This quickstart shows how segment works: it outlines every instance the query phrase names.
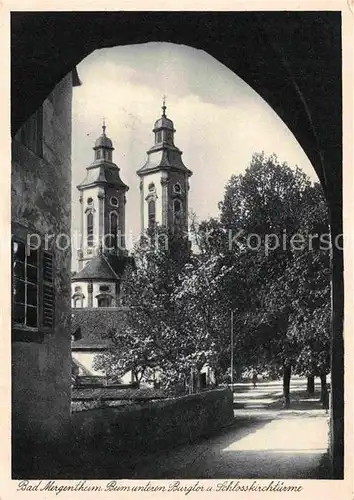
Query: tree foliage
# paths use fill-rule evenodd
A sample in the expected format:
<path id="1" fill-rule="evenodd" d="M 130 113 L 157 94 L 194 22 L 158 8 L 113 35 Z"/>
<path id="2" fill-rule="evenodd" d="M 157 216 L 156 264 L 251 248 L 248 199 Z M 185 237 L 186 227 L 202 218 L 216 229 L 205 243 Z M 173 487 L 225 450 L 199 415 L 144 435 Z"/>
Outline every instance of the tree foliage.
<path id="1" fill-rule="evenodd" d="M 235 327 L 234 343 L 235 365 L 240 372 L 247 367 L 279 373 L 322 374 L 328 372 L 329 362 L 330 282 L 328 226 L 327 208 L 320 185 L 312 183 L 301 170 L 279 162 L 275 155 L 267 156 L 262 153 L 254 155 L 244 174 L 234 175 L 226 185 L 224 198 L 220 205 L 220 217 L 198 222 L 194 216 L 191 225 L 193 243 L 196 250 L 192 254 L 189 242 L 181 234 L 167 232 L 162 228 L 156 227 L 135 250 L 136 268 L 130 270 L 126 283 L 127 320 L 124 334 L 111 331 L 114 349 L 100 358 L 101 367 L 105 365 L 118 374 L 131 369 L 138 381 L 152 370 L 158 370 L 163 384 L 186 382 L 192 373 L 196 374 L 208 363 L 220 378 L 228 369 L 230 357 L 230 310 L 234 311 Z"/>

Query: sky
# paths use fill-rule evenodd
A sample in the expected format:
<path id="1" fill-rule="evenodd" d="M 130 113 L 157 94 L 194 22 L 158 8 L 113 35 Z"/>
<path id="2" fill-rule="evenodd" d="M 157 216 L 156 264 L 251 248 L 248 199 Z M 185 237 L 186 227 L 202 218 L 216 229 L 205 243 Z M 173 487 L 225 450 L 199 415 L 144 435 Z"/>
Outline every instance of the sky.
<path id="1" fill-rule="evenodd" d="M 190 180 L 189 208 L 196 213 L 199 220 L 218 215 L 218 202 L 223 199 L 225 185 L 232 175 L 244 172 L 248 165 L 254 152 L 276 153 L 280 161 L 285 161 L 291 166 L 297 165 L 313 180 L 317 180 L 315 172 L 306 155 L 291 132 L 269 105 L 246 83 L 217 60 L 203 51 L 181 45 L 156 42 L 96 50 L 82 61 L 77 68 L 82 85 L 74 88 L 73 97 L 72 175 L 73 231 L 79 231 L 79 193 L 76 187 L 85 177 L 87 167 L 93 161 L 94 153 L 92 149 L 96 138 L 100 135 L 103 117 L 107 125 L 106 133 L 114 145 L 113 160 L 120 168 L 121 178 L 130 188 L 127 194 L 126 217 L 127 232 L 134 238 L 138 237 L 140 226 L 139 179 L 135 172 L 146 162 L 146 152 L 154 144 L 153 124 L 161 115 L 162 98 L 166 96 L 167 116 L 173 120 L 176 131 L 175 143 L 183 152 L 183 163 L 194 173 Z M 76 248 L 72 248 L 75 259 Z"/>

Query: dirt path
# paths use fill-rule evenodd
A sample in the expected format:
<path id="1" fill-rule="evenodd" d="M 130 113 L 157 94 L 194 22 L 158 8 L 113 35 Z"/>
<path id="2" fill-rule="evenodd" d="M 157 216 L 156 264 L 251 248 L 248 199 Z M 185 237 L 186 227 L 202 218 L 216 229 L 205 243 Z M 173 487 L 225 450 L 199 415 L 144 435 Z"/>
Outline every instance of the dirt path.
<path id="1" fill-rule="evenodd" d="M 305 394 L 305 381 L 294 382 L 294 389 L 298 395 L 294 410 L 281 410 L 278 403 L 281 392 L 280 382 L 268 383 L 260 383 L 255 389 L 243 384 L 239 387 L 235 386 L 235 420 L 233 425 L 218 435 L 194 444 L 186 445 L 170 450 L 139 458 L 129 470 L 129 475 L 132 479 L 143 478 L 159 479 L 172 478 L 184 479 L 197 478 L 263 478 L 286 479 L 316 478 L 320 461 L 327 449 L 328 416 L 320 407 L 315 398 L 307 398 Z"/>

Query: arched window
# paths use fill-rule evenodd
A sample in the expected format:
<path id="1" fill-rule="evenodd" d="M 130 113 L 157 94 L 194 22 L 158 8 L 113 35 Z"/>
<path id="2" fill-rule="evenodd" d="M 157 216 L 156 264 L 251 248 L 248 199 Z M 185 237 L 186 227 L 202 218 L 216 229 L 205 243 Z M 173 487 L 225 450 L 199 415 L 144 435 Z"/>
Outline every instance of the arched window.
<path id="1" fill-rule="evenodd" d="M 111 297 L 107 295 L 108 296 L 102 296 L 97 299 L 98 308 L 99 307 L 111 307 L 112 298 Z"/>
<path id="2" fill-rule="evenodd" d="M 174 218 L 177 221 L 179 221 L 181 217 L 182 213 L 182 204 L 180 200 L 174 200 L 173 204 Z"/>
<path id="3" fill-rule="evenodd" d="M 149 227 L 151 227 L 155 225 L 156 219 L 156 204 L 154 200 L 150 200 L 148 203 L 148 219 Z"/>
<path id="4" fill-rule="evenodd" d="M 159 143 L 163 142 L 162 141 L 162 133 L 160 130 L 157 134 L 156 138 L 156 142 Z"/>
<path id="5" fill-rule="evenodd" d="M 110 227 L 109 225 L 110 231 L 110 246 L 116 248 L 117 246 L 117 242 L 118 222 L 118 216 L 116 212 L 111 212 L 110 215 Z"/>
<path id="6" fill-rule="evenodd" d="M 111 161 L 112 157 L 112 152 L 109 150 L 104 150 L 104 159 Z"/>
<path id="7" fill-rule="evenodd" d="M 83 306 L 83 301 L 82 297 L 76 297 L 74 300 L 74 308 L 82 308 Z"/>
<path id="8" fill-rule="evenodd" d="M 92 247 L 93 245 L 93 233 L 94 229 L 93 224 L 93 215 L 90 211 L 87 216 L 87 245 L 88 247 Z"/>

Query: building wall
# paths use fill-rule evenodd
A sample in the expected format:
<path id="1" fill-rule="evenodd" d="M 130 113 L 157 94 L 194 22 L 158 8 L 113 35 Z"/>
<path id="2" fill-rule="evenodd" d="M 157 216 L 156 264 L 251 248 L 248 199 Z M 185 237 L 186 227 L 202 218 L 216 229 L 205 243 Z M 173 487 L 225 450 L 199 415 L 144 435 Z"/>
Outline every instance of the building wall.
<path id="1" fill-rule="evenodd" d="M 188 229 L 188 179 L 187 175 L 179 172 L 171 171 L 168 177 L 168 190 L 167 188 L 168 198 L 167 208 L 168 214 L 168 225 L 173 228 L 174 222 L 174 210 L 173 203 L 175 199 L 179 199 L 182 204 L 182 209 L 180 221 L 181 226 L 186 232 Z M 174 190 L 174 186 L 178 183 L 181 187 L 181 191 L 178 196 Z"/>
<path id="2" fill-rule="evenodd" d="M 92 307 L 98 307 L 98 301 L 97 296 L 104 293 L 107 293 L 113 297 L 111 307 L 119 307 L 119 297 L 117 297 L 117 293 L 116 282 L 108 281 L 94 281 L 92 284 Z M 82 293 L 82 304 L 80 304 L 80 307 L 85 308 L 90 307 L 88 299 L 89 295 L 88 286 L 88 282 L 72 282 L 71 289 L 72 293 L 70 295 L 76 297 L 76 293 Z M 109 290 L 101 291 L 100 288 L 102 286 L 109 287 Z M 75 299 L 73 298 L 71 300 L 73 309 L 75 306 Z M 81 291 L 76 288 L 80 287 Z"/>
<path id="3" fill-rule="evenodd" d="M 148 227 L 149 220 L 148 217 L 148 201 L 145 199 L 150 195 L 155 194 L 156 218 L 156 223 L 160 225 L 168 225 L 171 229 L 174 225 L 174 211 L 173 204 L 175 199 L 179 199 L 183 207 L 181 219 L 180 223 L 182 228 L 186 231 L 188 230 L 188 179 L 187 175 L 180 172 L 171 171 L 167 174 L 164 170 L 159 172 L 146 175 L 141 177 L 141 222 L 142 232 L 145 232 Z M 177 182 L 181 188 L 179 195 L 174 192 L 174 186 Z M 153 193 L 148 188 L 151 183 L 155 184 L 155 189 Z"/>
<path id="4" fill-rule="evenodd" d="M 21 470 L 19 451 L 21 447 L 30 452 L 26 447 L 28 442 L 39 444 L 56 438 L 60 431 L 61 427 L 70 416 L 71 344 L 70 326 L 71 308 L 70 270 L 71 256 L 70 244 L 67 239 L 70 235 L 71 213 L 71 129 L 72 77 L 70 73 L 56 86 L 54 90 L 43 103 L 43 130 L 42 155 L 36 154 L 21 143 L 21 129 L 15 137 L 12 146 L 12 231 L 13 235 L 36 233 L 44 243 L 46 235 L 48 242 L 57 240 L 61 249 L 56 244 L 52 245 L 54 260 L 54 298 L 55 308 L 54 325 L 50 332 L 43 333 L 43 339 L 32 337 L 33 332 L 29 332 L 26 341 L 20 340 L 26 332 L 17 329 L 17 335 L 13 330 L 12 355 L 12 394 L 14 458 L 14 469 Z"/>
<path id="5" fill-rule="evenodd" d="M 73 351 L 72 355 L 73 359 L 75 359 L 94 375 L 99 375 L 104 376 L 105 372 L 101 370 L 97 370 L 93 367 L 94 363 L 94 359 L 97 354 L 97 352 L 93 351 Z"/>
<path id="6" fill-rule="evenodd" d="M 101 370 L 95 370 L 94 365 L 95 357 L 99 354 L 98 351 L 78 350 L 73 350 L 72 357 L 76 360 L 94 375 L 102 376 L 106 375 L 105 371 Z M 122 384 L 130 384 L 132 380 L 132 373 L 129 371 L 120 378 Z"/>
<path id="7" fill-rule="evenodd" d="M 82 257 L 79 256 L 78 263 L 78 269 L 81 270 L 87 262 L 97 255 L 98 248 L 103 244 L 109 247 L 110 243 L 108 238 L 105 239 L 105 235 L 109 235 L 111 231 L 110 222 L 110 212 L 116 212 L 118 217 L 118 234 L 125 235 L 125 193 L 112 187 L 105 187 L 97 186 L 82 190 L 79 195 L 81 202 L 81 211 L 80 232 L 77 236 L 80 246 L 79 252 Z M 87 210 L 92 208 L 93 222 L 93 245 L 88 248 L 87 239 Z M 119 247 L 123 249 L 125 246 L 125 239 L 123 236 L 119 242 Z M 118 207 L 112 205 L 111 200 L 112 196 L 118 199 Z M 90 197 L 93 201 L 91 205 L 87 204 Z"/>
<path id="8" fill-rule="evenodd" d="M 85 263 L 92 258 L 97 255 L 97 250 L 99 246 L 100 238 L 100 232 L 99 228 L 100 224 L 100 213 L 101 205 L 104 200 L 100 200 L 98 196 L 103 190 L 100 188 L 94 187 L 83 190 L 80 194 L 81 206 L 81 218 L 79 239 L 80 243 L 80 247 L 79 252 L 83 252 L 82 256 L 84 260 L 79 259 L 79 271 L 83 268 Z M 93 233 L 94 237 L 92 246 L 88 248 L 87 239 L 87 215 L 86 211 L 89 207 L 87 201 L 91 197 L 93 200 L 92 208 L 93 222 Z"/>

